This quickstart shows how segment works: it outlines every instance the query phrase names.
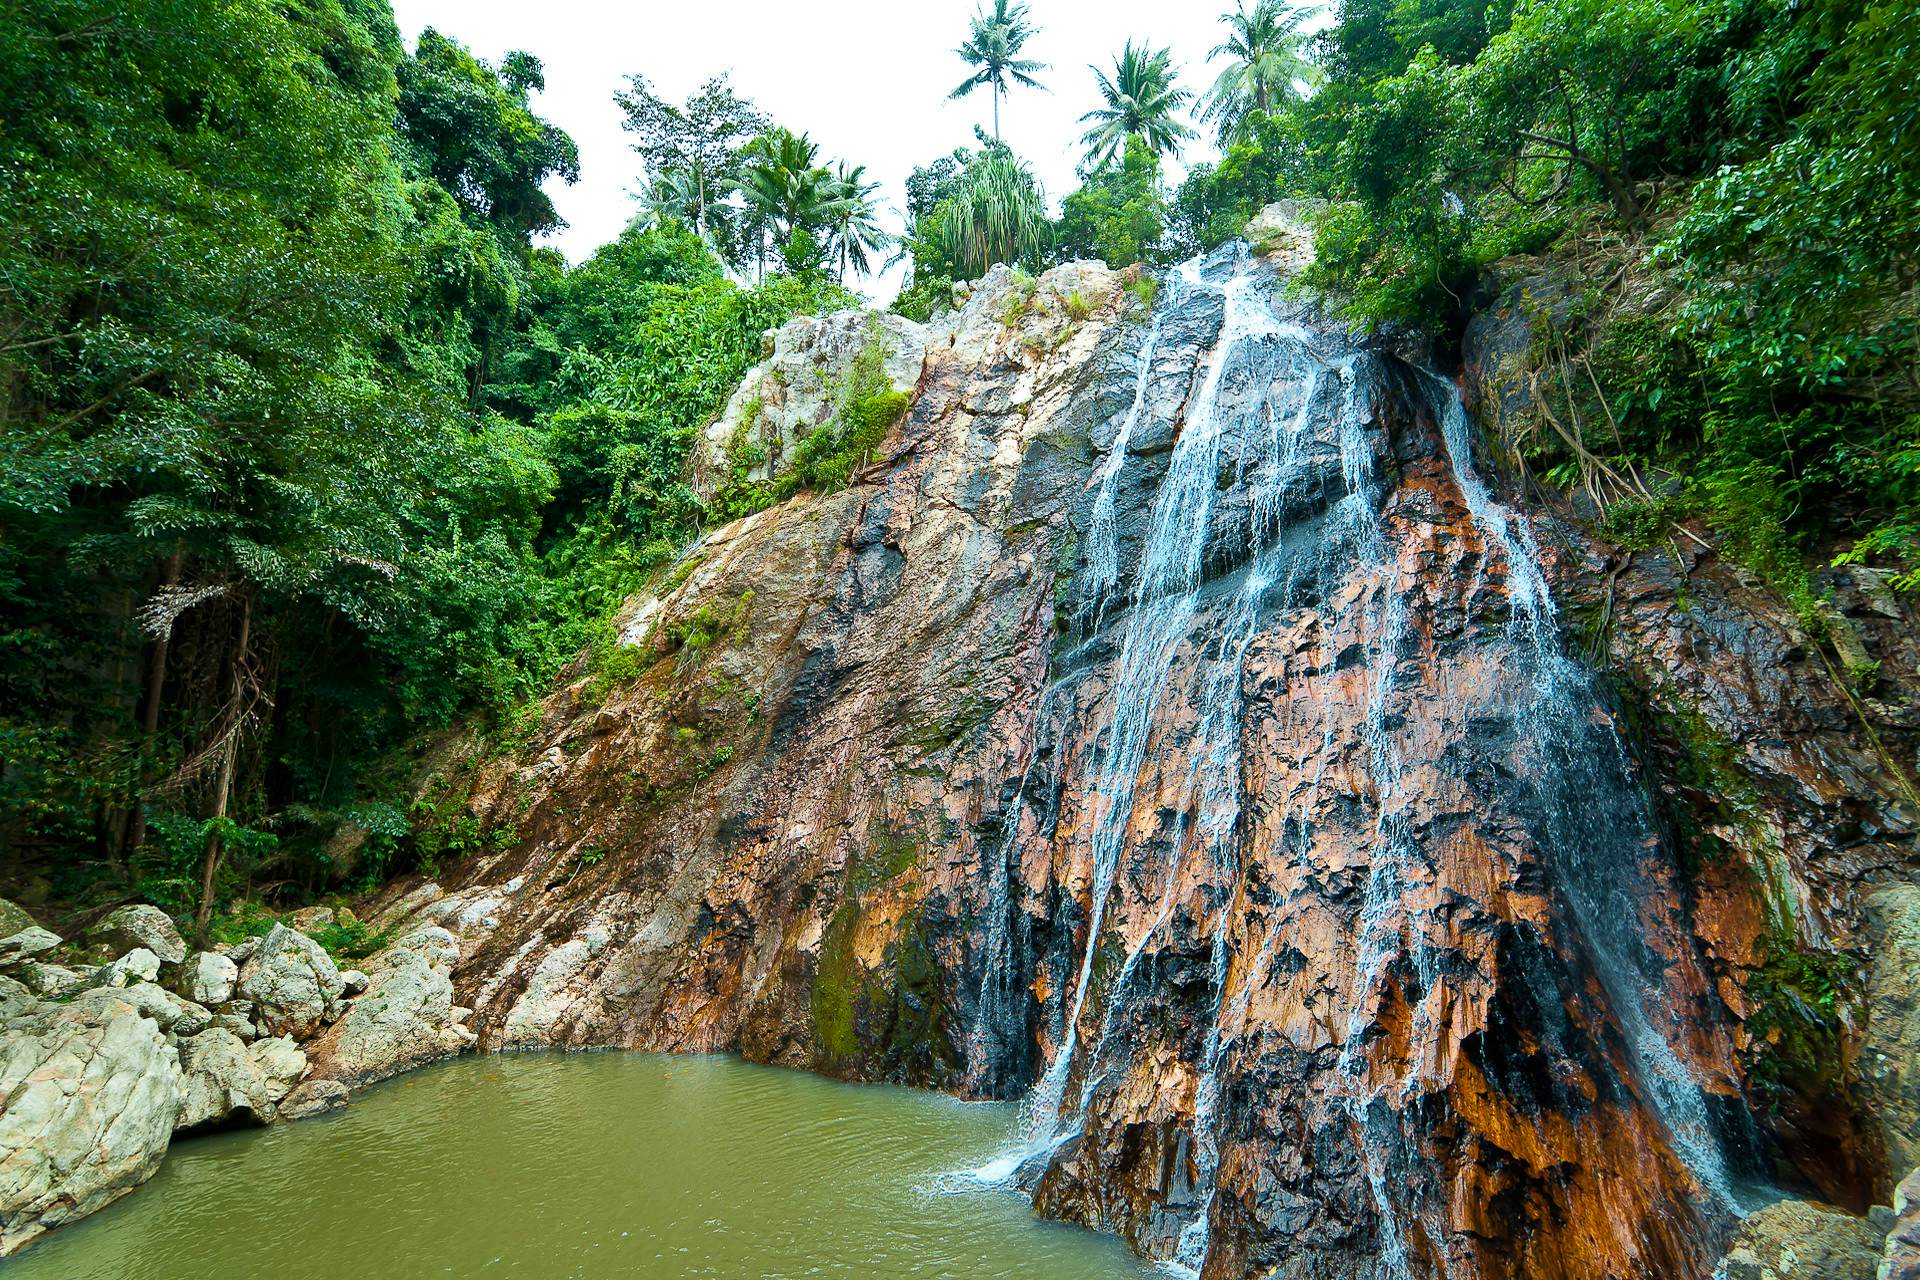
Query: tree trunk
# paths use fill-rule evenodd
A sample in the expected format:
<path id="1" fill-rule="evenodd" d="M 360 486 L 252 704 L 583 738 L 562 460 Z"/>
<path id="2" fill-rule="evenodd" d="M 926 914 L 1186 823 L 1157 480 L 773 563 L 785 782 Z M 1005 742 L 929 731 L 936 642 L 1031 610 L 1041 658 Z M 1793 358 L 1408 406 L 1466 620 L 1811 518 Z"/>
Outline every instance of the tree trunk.
<path id="1" fill-rule="evenodd" d="M 214 824 L 207 837 L 201 875 L 201 893 L 195 916 L 195 935 L 204 944 L 212 907 L 216 875 L 221 853 L 219 822 L 227 817 L 233 780 L 240 746 L 242 708 L 241 703 L 245 669 L 245 657 L 250 638 L 251 614 L 251 597 L 243 594 L 238 639 L 230 660 L 229 703 L 236 721 L 224 731 L 230 736 L 224 750 L 217 781 L 211 818 Z"/>
<path id="2" fill-rule="evenodd" d="M 141 724 L 139 787 L 126 825 L 121 848 L 121 860 L 131 859 L 143 846 L 146 830 L 145 796 L 147 759 L 159 723 L 170 644 L 170 633 L 155 638 L 150 656 Z M 166 587 L 177 585 L 183 566 L 183 550 L 177 546 L 175 552 L 164 562 L 160 585 Z"/>
<path id="3" fill-rule="evenodd" d="M 1001 141 L 1000 111 L 1000 90 L 997 82 L 993 87 L 993 104 L 994 134 L 996 142 Z"/>

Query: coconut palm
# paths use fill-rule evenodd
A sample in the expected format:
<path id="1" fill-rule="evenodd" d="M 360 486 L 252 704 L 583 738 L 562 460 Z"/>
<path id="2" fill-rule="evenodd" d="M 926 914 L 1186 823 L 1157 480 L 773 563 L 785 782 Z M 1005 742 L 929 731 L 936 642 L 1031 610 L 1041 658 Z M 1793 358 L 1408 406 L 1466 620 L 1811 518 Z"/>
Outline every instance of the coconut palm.
<path id="1" fill-rule="evenodd" d="M 790 244 L 797 232 L 813 233 L 833 223 L 839 192 L 833 172 L 818 164 L 818 146 L 804 134 L 796 134 L 781 126 L 755 137 L 743 150 L 744 164 L 737 182 L 750 210 L 758 214 L 762 229 L 756 252 L 762 276 L 766 254 L 765 229 L 775 229 L 780 244 Z"/>
<path id="2" fill-rule="evenodd" d="M 642 198 L 643 208 L 650 221 L 656 225 L 677 221 L 696 228 L 702 220 L 707 193 L 702 190 L 701 184 L 689 170 L 677 169 L 661 173 L 652 183 Z"/>
<path id="3" fill-rule="evenodd" d="M 1209 61 L 1226 56 L 1230 61 L 1201 102 L 1199 118 L 1214 123 L 1222 149 L 1238 134 L 1251 110 L 1270 114 L 1280 105 L 1303 100 L 1299 85 L 1317 86 L 1322 76 L 1305 52 L 1311 37 L 1304 27 L 1323 13 L 1321 5 L 1293 7 L 1285 0 L 1257 0 L 1251 12 L 1241 0 L 1234 11 L 1220 15 L 1229 30 L 1228 38 L 1209 52 Z"/>
<path id="4" fill-rule="evenodd" d="M 1020 50 L 1037 31 L 1027 20 L 1027 4 L 996 0 L 992 14 L 977 9 L 972 21 L 968 40 L 954 51 L 977 71 L 950 93 L 950 99 L 963 98 L 982 85 L 990 87 L 993 98 L 994 138 L 1000 139 L 999 105 L 1009 83 L 1045 89 L 1034 74 L 1047 68 L 1043 63 L 1018 57 Z"/>
<path id="5" fill-rule="evenodd" d="M 1177 85 L 1169 48 L 1152 50 L 1129 39 L 1115 62 L 1112 77 L 1096 66 L 1092 68 L 1105 105 L 1082 116 L 1081 123 L 1094 122 L 1081 141 L 1088 149 L 1087 170 L 1095 169 L 1121 155 L 1128 137 L 1139 136 L 1156 156 L 1177 149 L 1180 142 L 1198 135 L 1175 116 L 1191 99 L 1193 94 Z"/>
<path id="6" fill-rule="evenodd" d="M 872 255 L 891 246 L 897 238 L 878 225 L 878 210 L 874 197 L 880 186 L 879 182 L 865 182 L 865 166 L 850 166 L 843 160 L 837 164 L 834 179 L 837 191 L 832 214 L 832 237 L 839 259 L 839 278 L 844 285 L 850 267 L 865 274 L 870 268 Z"/>
<path id="7" fill-rule="evenodd" d="M 1010 265 L 1037 258 L 1045 249 L 1050 228 L 1042 191 L 1032 172 L 1004 146 L 988 146 L 969 165 L 955 194 L 945 203 L 946 215 L 941 222 L 942 250 L 953 265 L 957 279 L 979 276 L 997 262 Z"/>

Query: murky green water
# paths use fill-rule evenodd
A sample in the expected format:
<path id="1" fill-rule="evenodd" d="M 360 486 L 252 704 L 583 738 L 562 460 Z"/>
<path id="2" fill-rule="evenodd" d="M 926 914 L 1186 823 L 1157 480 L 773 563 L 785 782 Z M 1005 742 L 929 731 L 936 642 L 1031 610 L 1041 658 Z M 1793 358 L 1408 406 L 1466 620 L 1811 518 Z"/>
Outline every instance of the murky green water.
<path id="1" fill-rule="evenodd" d="M 1038 1220 L 1017 1194 L 974 1186 L 956 1192 L 942 1174 L 984 1164 L 1007 1140 L 1013 1111 L 904 1089 L 846 1085 L 727 1059 L 591 1053 L 467 1058 L 371 1089 L 344 1111 L 314 1120 L 181 1142 L 148 1186 L 92 1218 L 57 1232 L 0 1266 L 6 1280 L 284 1280 L 450 1276 L 537 1278 L 860 1277 L 864 1280 L 1134 1280 L 1148 1274 L 1114 1239 Z"/>

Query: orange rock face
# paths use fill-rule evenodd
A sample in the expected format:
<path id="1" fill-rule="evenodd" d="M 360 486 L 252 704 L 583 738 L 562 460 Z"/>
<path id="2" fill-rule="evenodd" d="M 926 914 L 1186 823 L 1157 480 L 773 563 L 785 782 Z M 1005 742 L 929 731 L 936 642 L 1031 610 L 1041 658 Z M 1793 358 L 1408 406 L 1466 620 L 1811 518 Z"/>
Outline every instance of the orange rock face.
<path id="1" fill-rule="evenodd" d="M 1782 620 L 1696 564 L 1689 617 L 1651 557 L 1623 566 L 1554 519 L 1516 517 L 1486 491 L 1449 387 L 1287 298 L 1269 266 L 1224 255 L 1170 281 L 1151 320 L 1110 273 L 1077 265 L 1048 275 L 1010 328 L 1012 277 L 993 276 L 961 314 L 926 334 L 927 361 L 909 417 L 847 492 L 799 499 L 712 533 L 627 622 L 641 674 L 612 684 L 589 673 L 549 700 L 539 738 L 523 755 L 448 767 L 442 781 L 502 846 L 388 902 L 389 915 L 443 922 L 463 939 L 457 987 L 484 1042 L 738 1051 L 758 1060 L 1002 1097 L 1034 1091 L 1036 1144 L 1022 1176 L 1043 1212 L 1120 1232 L 1146 1255 L 1187 1260 L 1208 1280 L 1249 1276 L 1571 1280 L 1706 1275 L 1729 1220 L 1728 1185 L 1785 1171 L 1832 1194 L 1883 1176 L 1857 1125 L 1805 1080 L 1755 1077 L 1774 905 L 1753 866 L 1782 864 L 1810 928 L 1846 929 L 1836 884 L 1901 852 L 1835 836 L 1850 820 L 1898 833 L 1897 791 L 1825 703 L 1766 673 Z M 1672 755 L 1680 690 L 1710 723 L 1746 727 L 1724 764 L 1753 786 L 1732 823 Z M 1624 696 L 1563 654 L 1575 614 L 1607 593 L 1606 653 Z M 1730 829 L 1721 857 L 1699 858 L 1701 829 Z M 1812 740 L 1766 727 L 1800 714 Z"/>

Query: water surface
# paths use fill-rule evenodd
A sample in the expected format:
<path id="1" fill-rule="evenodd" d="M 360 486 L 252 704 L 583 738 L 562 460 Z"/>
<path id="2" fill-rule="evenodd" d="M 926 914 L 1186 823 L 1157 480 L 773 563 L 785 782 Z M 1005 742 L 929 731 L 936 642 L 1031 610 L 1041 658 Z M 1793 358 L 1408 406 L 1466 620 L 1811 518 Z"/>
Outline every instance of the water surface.
<path id="1" fill-rule="evenodd" d="M 548 1278 L 861 1277 L 865 1280 L 1136 1280 L 1149 1274 L 1112 1238 L 1036 1219 L 1022 1196 L 942 1175 L 990 1161 L 1018 1124 L 1013 1108 L 897 1088 L 849 1085 L 726 1058 L 607 1054 L 470 1057 L 396 1079 L 358 1096 L 346 1110 L 313 1120 L 180 1142 L 145 1188 L 0 1265 L 6 1280 L 220 1280 L 443 1276 Z"/>

